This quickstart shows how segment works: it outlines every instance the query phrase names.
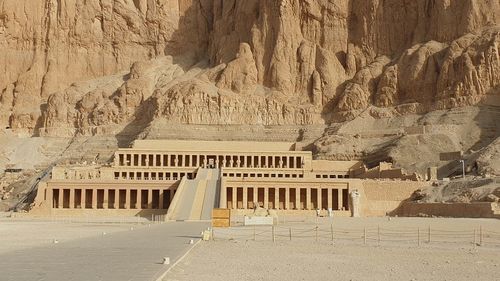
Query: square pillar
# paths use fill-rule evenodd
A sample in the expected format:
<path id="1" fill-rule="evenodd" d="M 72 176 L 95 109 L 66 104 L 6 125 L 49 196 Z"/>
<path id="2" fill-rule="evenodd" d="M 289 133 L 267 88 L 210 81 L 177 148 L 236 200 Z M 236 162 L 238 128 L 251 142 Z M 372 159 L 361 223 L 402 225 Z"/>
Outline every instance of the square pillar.
<path id="1" fill-rule="evenodd" d="M 227 188 L 226 186 L 222 184 L 221 187 L 220 195 L 220 199 L 219 204 L 220 208 L 226 208 L 227 206 Z"/>
<path id="2" fill-rule="evenodd" d="M 307 188 L 306 191 L 306 208 L 307 210 L 311 210 L 312 208 L 312 203 L 311 192 L 311 188 Z"/>
<path id="3" fill-rule="evenodd" d="M 108 209 L 109 195 L 109 191 L 108 189 L 104 189 L 104 196 L 103 205 L 103 209 Z"/>
<path id="4" fill-rule="evenodd" d="M 274 207 L 274 209 L 278 210 L 279 208 L 279 204 L 280 192 L 280 188 L 276 187 L 275 190 Z"/>
<path id="5" fill-rule="evenodd" d="M 269 189 L 268 187 L 264 187 L 264 208 L 267 209 L 269 208 L 269 203 L 268 205 L 269 197 Z"/>
<path id="6" fill-rule="evenodd" d="M 152 197 L 152 189 L 150 189 L 149 188 L 148 193 L 147 208 L 150 209 L 152 209 L 152 202 L 153 204 L 152 200 L 153 202 Z"/>
<path id="7" fill-rule="evenodd" d="M 164 154 L 160 154 L 160 166 L 163 167 L 164 165 Z"/>
<path id="8" fill-rule="evenodd" d="M 343 205 L 342 190 L 340 187 L 338 190 L 337 188 L 338 196 L 338 206 L 339 210 L 342 210 Z"/>
<path id="9" fill-rule="evenodd" d="M 170 159 L 170 155 L 168 154 L 166 154 L 166 163 L 165 163 L 167 167 L 170 167 L 171 166 Z"/>
<path id="10" fill-rule="evenodd" d="M 301 210 L 300 202 L 301 192 L 300 194 L 300 189 L 298 186 L 296 189 L 296 196 L 295 200 L 296 208 L 297 210 Z"/>
<path id="11" fill-rule="evenodd" d="M 92 209 L 97 209 L 97 189 L 93 189 L 92 192 L 92 202 L 91 200 Z"/>
<path id="12" fill-rule="evenodd" d="M 81 194 L 81 199 L 80 197 L 81 203 L 80 201 L 81 207 L 81 209 L 85 209 L 86 207 L 86 190 L 84 189 L 82 189 Z"/>
<path id="13" fill-rule="evenodd" d="M 285 210 L 289 210 L 290 208 L 289 202 L 290 200 L 290 190 L 289 188 L 285 188 Z"/>
<path id="14" fill-rule="evenodd" d="M 237 187 L 232 187 L 232 209 L 237 209 Z"/>
<path id="15" fill-rule="evenodd" d="M 165 190 L 161 189 L 159 191 L 159 201 L 158 205 L 159 203 L 158 209 L 163 209 L 164 203 L 164 191 Z"/>
<path id="16" fill-rule="evenodd" d="M 75 208 L 75 204 L 74 200 L 75 196 L 75 189 L 70 189 L 69 200 L 69 208 L 71 209 Z"/>
<path id="17" fill-rule="evenodd" d="M 58 204 L 58 208 L 61 209 L 63 208 L 63 199 L 64 189 L 59 189 L 58 197 L 57 200 Z"/>
<path id="18" fill-rule="evenodd" d="M 137 191 L 137 197 L 136 208 L 138 209 L 142 209 L 142 191 L 143 190 L 139 189 Z"/>
<path id="19" fill-rule="evenodd" d="M 243 209 L 247 209 L 248 205 L 248 196 L 247 191 L 248 193 L 247 187 L 243 187 Z"/>
<path id="20" fill-rule="evenodd" d="M 119 189 L 115 189 L 114 198 L 113 209 L 119 209 Z"/>
<path id="21" fill-rule="evenodd" d="M 328 204 L 327 208 L 332 209 L 333 209 L 332 194 L 332 189 L 330 188 L 327 189 L 328 198 L 327 201 L 328 199 Z"/>
<path id="22" fill-rule="evenodd" d="M 153 163 L 152 164 L 155 168 L 157 165 L 157 160 L 156 162 L 157 158 L 157 155 L 155 154 L 153 154 Z"/>
<path id="23" fill-rule="evenodd" d="M 130 189 L 126 189 L 125 198 L 125 209 L 131 209 L 132 207 L 131 205 L 130 207 L 131 199 L 131 194 Z"/>
<path id="24" fill-rule="evenodd" d="M 257 187 L 253 187 L 253 197 L 254 203 L 258 203 L 258 189 Z M 261 205 L 260 207 L 262 207 Z"/>
<path id="25" fill-rule="evenodd" d="M 322 203 L 322 188 L 320 187 L 318 187 L 317 197 L 318 203 L 317 202 L 318 208 L 320 211 L 323 208 Z"/>

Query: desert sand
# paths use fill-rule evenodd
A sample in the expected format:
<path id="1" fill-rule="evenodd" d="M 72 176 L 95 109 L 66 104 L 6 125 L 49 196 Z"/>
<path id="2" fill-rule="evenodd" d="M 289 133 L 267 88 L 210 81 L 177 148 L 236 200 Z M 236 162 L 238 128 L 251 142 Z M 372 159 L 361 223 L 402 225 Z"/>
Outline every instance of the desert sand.
<path id="1" fill-rule="evenodd" d="M 317 243 L 314 237 L 298 239 L 288 241 L 287 237 L 278 237 L 274 243 L 270 238 L 258 237 L 257 241 L 242 238 L 232 239 L 219 235 L 215 241 L 202 242 L 195 247 L 186 258 L 177 264 L 165 277 L 163 281 L 200 280 L 415 280 L 495 280 L 500 274 L 500 261 L 497 256 L 500 245 L 500 235 L 495 245 L 492 241 L 476 247 L 470 242 L 437 242 L 447 240 L 442 236 L 431 243 L 422 242 L 420 246 L 411 243 L 384 241 L 380 245 L 373 239 L 363 245 L 363 239 L 330 241 L 327 237 L 320 238 Z M 333 222 L 336 228 L 353 229 L 373 228 L 378 226 L 398 230 L 427 226 L 452 233 L 462 230 L 466 231 L 480 226 L 484 229 L 500 232 L 500 221 L 483 219 L 475 220 L 470 219 L 418 218 L 394 218 L 389 221 L 385 218 L 358 219 L 354 218 L 340 218 Z M 316 225 L 315 219 L 302 222 L 292 222 L 280 225 L 284 227 L 305 228 Z M 329 224 L 327 218 L 319 221 L 318 225 L 322 227 Z M 238 227 L 227 230 L 220 230 L 218 234 L 237 231 Z"/>

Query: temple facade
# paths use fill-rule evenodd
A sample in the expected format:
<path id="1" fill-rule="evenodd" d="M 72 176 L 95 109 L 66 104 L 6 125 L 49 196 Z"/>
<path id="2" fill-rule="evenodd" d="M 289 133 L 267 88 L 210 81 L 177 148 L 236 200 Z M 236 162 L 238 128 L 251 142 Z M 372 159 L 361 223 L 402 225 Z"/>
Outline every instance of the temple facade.
<path id="1" fill-rule="evenodd" d="M 350 191 L 356 186 L 355 171 L 362 163 L 355 161 L 336 161 L 314 160 L 311 151 L 297 151 L 295 143 L 267 142 L 183 141 L 163 140 L 137 140 L 131 148 L 121 148 L 115 152 L 113 161 L 107 165 L 74 165 L 54 167 L 50 178 L 40 184 L 32 212 L 54 215 L 139 215 L 164 214 L 171 219 L 207 219 L 210 210 L 215 207 L 228 208 L 243 214 L 253 209 L 257 204 L 263 208 L 294 212 L 324 210 L 333 210 L 336 215 L 350 215 L 351 208 Z"/>

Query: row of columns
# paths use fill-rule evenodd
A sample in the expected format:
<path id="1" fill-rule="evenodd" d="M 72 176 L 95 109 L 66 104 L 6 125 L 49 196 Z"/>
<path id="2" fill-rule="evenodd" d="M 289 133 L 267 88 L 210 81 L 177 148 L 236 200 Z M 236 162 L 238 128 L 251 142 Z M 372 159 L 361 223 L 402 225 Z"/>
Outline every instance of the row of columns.
<path id="1" fill-rule="evenodd" d="M 141 209 L 142 199 L 142 191 L 147 190 L 147 209 L 153 209 L 153 191 L 158 191 L 159 195 L 157 209 L 163 209 L 164 204 L 164 200 L 168 200 L 168 205 L 173 199 L 176 190 L 169 189 L 167 190 L 161 189 L 83 189 L 66 189 L 62 188 L 60 189 L 52 189 L 51 192 L 52 202 L 57 202 L 57 206 L 52 206 L 60 209 L 64 208 L 64 200 L 65 190 L 69 191 L 69 197 L 68 199 L 69 203 L 67 208 L 71 209 L 75 209 L 80 202 L 80 209 L 86 209 L 87 201 L 87 191 L 91 191 L 90 209 L 98 209 L 98 190 L 102 190 L 103 194 L 102 209 L 120 209 L 120 191 L 121 190 L 125 191 L 125 195 L 124 208 L 121 209 Z M 132 191 L 136 191 L 136 198 L 134 206 L 131 205 L 131 195 Z M 109 207 L 110 191 L 114 191 L 113 205 Z M 75 196 L 76 190 L 80 190 L 80 198 L 79 202 L 75 202 Z M 165 199 L 166 191 L 169 191 L 169 196 Z M 56 199 L 55 196 L 55 190 L 58 190 Z"/>
<path id="2" fill-rule="evenodd" d="M 290 192 L 293 188 L 295 191 L 295 200 L 294 204 L 296 210 L 301 210 L 301 190 L 306 190 L 306 202 L 305 210 L 312 210 L 312 203 L 311 192 L 313 189 L 317 190 L 317 208 L 322 209 L 333 208 L 334 204 L 333 199 L 333 192 L 337 192 L 337 206 L 339 210 L 343 209 L 348 209 L 348 202 L 344 202 L 343 192 L 348 189 L 320 188 L 303 188 L 297 187 L 297 188 L 263 187 L 227 187 L 226 191 L 226 201 L 229 201 L 227 197 L 227 190 L 231 188 L 231 206 L 227 206 L 228 208 L 237 209 L 238 199 L 238 189 L 242 189 L 243 193 L 242 200 L 243 209 L 248 209 L 248 189 L 253 188 L 253 202 L 258 202 L 258 194 L 259 189 L 264 190 L 263 208 L 268 209 L 269 207 L 269 190 L 274 188 L 274 200 L 273 202 L 275 210 L 279 206 L 280 198 L 280 190 L 285 190 L 284 210 L 290 210 Z M 327 190 L 327 206 L 322 206 L 323 201 L 322 194 L 322 190 Z"/>
<path id="3" fill-rule="evenodd" d="M 125 154 L 119 153 L 115 159 L 115 165 L 120 166 L 159 167 L 205 167 L 210 166 L 209 159 L 213 159 L 214 168 L 219 168 L 223 167 L 230 168 L 235 168 L 239 167 L 244 168 L 252 167 L 295 168 L 302 168 L 304 164 L 303 156 L 263 155 L 232 155 L 184 154 L 145 154 L 129 153 Z"/>

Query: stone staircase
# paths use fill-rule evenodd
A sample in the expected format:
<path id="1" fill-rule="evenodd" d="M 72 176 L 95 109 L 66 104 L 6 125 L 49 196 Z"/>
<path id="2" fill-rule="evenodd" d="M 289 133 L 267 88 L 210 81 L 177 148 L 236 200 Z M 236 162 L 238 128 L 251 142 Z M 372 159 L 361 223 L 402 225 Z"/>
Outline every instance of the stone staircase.
<path id="1" fill-rule="evenodd" d="M 167 214 L 167 219 L 180 221 L 189 220 L 210 220 L 213 208 L 217 207 L 219 203 L 217 199 L 220 188 L 220 170 L 216 169 L 204 169 L 200 168 L 195 179 L 191 180 L 184 178 L 181 181 Z"/>

